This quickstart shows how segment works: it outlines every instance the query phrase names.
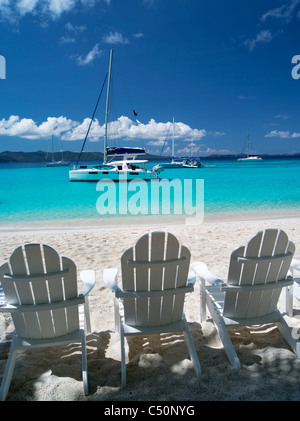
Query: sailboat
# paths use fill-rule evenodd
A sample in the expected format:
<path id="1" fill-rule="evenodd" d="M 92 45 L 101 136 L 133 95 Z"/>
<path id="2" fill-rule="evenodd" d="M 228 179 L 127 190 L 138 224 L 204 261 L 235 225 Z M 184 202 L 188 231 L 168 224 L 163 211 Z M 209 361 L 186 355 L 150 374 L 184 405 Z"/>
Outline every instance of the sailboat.
<path id="1" fill-rule="evenodd" d="M 174 155 L 175 137 L 175 121 L 173 116 L 173 127 L 172 146 L 172 161 L 170 162 L 165 163 L 161 163 L 154 167 L 153 169 L 160 170 L 160 171 L 166 168 L 178 168 L 176 169 L 185 168 L 201 168 L 202 164 L 199 158 L 195 158 L 191 157 L 187 158 L 177 158 L 178 160 L 177 162 L 176 159 Z"/>
<path id="2" fill-rule="evenodd" d="M 183 168 L 183 161 L 176 161 L 174 150 L 175 150 L 175 120 L 173 116 L 173 126 L 172 145 L 172 158 L 171 162 L 160 163 L 160 164 L 154 167 L 154 168 L 158 170 L 162 170 L 165 168 Z M 176 158 L 179 159 L 181 158 Z"/>
<path id="3" fill-rule="evenodd" d="M 52 136 L 52 161 L 48 162 L 46 161 L 46 166 L 49 167 L 54 167 L 69 166 L 70 164 L 69 162 L 65 161 L 64 162 L 63 155 L 63 151 L 61 148 L 61 160 L 59 161 L 55 161 L 54 159 L 54 155 L 53 138 L 53 134 Z M 46 160 L 47 160 L 47 156 L 46 155 Z"/>
<path id="4" fill-rule="evenodd" d="M 135 159 L 139 156 L 147 154 L 143 148 L 110 148 L 107 146 L 108 118 L 109 110 L 110 90 L 112 70 L 113 50 L 111 50 L 110 55 L 108 75 L 107 94 L 106 102 L 105 123 L 104 148 L 104 153 L 103 164 L 94 166 L 91 169 L 86 166 L 81 166 L 77 169 L 75 168 L 69 172 L 69 181 L 97 181 L 107 179 L 115 181 L 128 181 L 138 179 L 149 180 L 158 178 L 158 172 L 148 170 L 145 165 L 148 161 L 145 159 Z M 93 117 L 91 121 L 92 124 Z"/>
<path id="5" fill-rule="evenodd" d="M 238 162 L 261 162 L 264 160 L 258 155 L 251 155 L 250 152 L 250 142 L 249 135 L 249 131 L 248 129 L 247 136 L 247 156 L 242 158 L 242 157 L 237 159 Z"/>

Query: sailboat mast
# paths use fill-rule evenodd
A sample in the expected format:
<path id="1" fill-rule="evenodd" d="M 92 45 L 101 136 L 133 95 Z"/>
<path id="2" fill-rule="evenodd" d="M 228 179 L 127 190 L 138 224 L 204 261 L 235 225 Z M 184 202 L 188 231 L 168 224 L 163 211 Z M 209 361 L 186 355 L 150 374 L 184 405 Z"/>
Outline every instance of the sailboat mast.
<path id="1" fill-rule="evenodd" d="M 249 132 L 249 128 L 247 131 L 247 155 L 249 158 L 250 154 L 250 145 Z"/>
<path id="2" fill-rule="evenodd" d="M 173 129 L 172 144 L 172 164 L 174 161 L 174 157 L 175 153 L 174 148 L 174 143 L 175 139 L 174 141 L 175 135 L 175 120 L 173 116 Z"/>
<path id="3" fill-rule="evenodd" d="M 52 163 L 54 163 L 54 151 L 53 138 L 53 134 L 52 136 Z"/>
<path id="4" fill-rule="evenodd" d="M 107 93 L 106 106 L 105 123 L 105 127 L 104 146 L 104 156 L 103 163 L 106 164 L 107 158 L 107 132 L 108 120 L 109 106 L 110 90 L 111 78 L 112 62 L 113 54 L 113 50 L 111 50 L 110 53 L 109 71 L 108 76 L 108 82 Z"/>

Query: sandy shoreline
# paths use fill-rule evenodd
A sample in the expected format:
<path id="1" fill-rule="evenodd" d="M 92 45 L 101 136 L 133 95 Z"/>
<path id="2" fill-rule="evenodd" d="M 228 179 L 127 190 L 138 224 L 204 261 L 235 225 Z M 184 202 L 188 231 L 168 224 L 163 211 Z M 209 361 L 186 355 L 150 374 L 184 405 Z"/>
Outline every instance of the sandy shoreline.
<path id="1" fill-rule="evenodd" d="M 212 223 L 245 221 L 289 219 L 300 218 L 300 209 L 296 208 L 289 208 L 278 210 L 257 211 L 206 213 L 196 217 L 192 216 L 187 218 L 181 215 L 163 215 L 155 216 L 149 215 L 125 216 L 121 217 L 115 216 L 109 218 L 105 217 L 82 219 L 84 218 L 63 219 L 32 221 L 24 221 L 8 223 L 0 222 L 0 234 L 31 231 L 43 231 L 47 232 L 58 231 L 90 230 L 112 228 L 117 228 L 142 226 L 153 226 L 154 228 L 158 225 L 170 226 L 175 225 L 199 225 L 203 223 Z"/>
<path id="2" fill-rule="evenodd" d="M 114 333 L 113 296 L 103 283 L 102 272 L 105 267 L 120 267 L 120 256 L 127 248 L 132 246 L 143 233 L 160 230 L 171 232 L 190 249 L 193 261 L 204 261 L 215 275 L 225 280 L 230 256 L 233 249 L 246 242 L 259 231 L 266 228 L 282 228 L 296 245 L 295 257 L 300 259 L 300 215 L 269 215 L 258 220 L 250 215 L 243 220 L 221 220 L 207 221 L 198 225 L 172 224 L 148 224 L 132 226 L 60 226 L 0 227 L 1 236 L 0 261 L 5 261 L 17 246 L 30 242 L 40 242 L 52 246 L 61 254 L 74 260 L 79 271 L 86 269 L 96 270 L 97 283 L 90 296 L 92 333 L 87 337 L 90 396 L 84 397 L 81 379 L 81 358 L 76 345 L 65 348 L 49 348 L 45 351 L 33 351 L 19 356 L 7 400 L 25 400 L 50 401 L 63 400 L 135 401 L 144 400 L 148 401 L 251 400 L 300 400 L 300 364 L 275 327 L 268 325 L 253 329 L 243 328 L 231 335 L 243 368 L 238 372 L 230 365 L 214 326 L 210 319 L 200 325 L 199 302 L 199 284 L 195 286 L 195 291 L 186 297 L 185 312 L 198 354 L 202 370 L 202 377 L 198 379 L 188 358 L 188 351 L 181 335 L 170 335 L 160 339 L 155 336 L 147 340 L 133 338 L 128 342 L 127 387 L 120 388 L 120 350 L 118 334 Z M 0 352 L 0 380 L 5 367 L 13 326 L 8 316 L 0 316 L 1 335 Z M 291 327 L 300 326 L 299 319 L 285 317 Z M 284 295 L 280 300 L 280 309 L 284 312 Z M 300 315 L 300 306 L 296 303 L 297 309 L 296 315 Z"/>

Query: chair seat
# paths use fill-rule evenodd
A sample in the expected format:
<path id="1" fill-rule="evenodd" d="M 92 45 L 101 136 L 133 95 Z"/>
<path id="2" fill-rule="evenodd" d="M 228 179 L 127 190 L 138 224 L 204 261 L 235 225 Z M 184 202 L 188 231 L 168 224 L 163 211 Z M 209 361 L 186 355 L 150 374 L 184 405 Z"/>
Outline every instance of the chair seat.
<path id="1" fill-rule="evenodd" d="M 132 326 L 125 323 L 123 323 L 123 327 L 125 336 L 145 335 L 145 336 L 153 334 L 166 333 L 170 332 L 183 331 L 184 329 L 184 324 L 183 320 L 181 320 L 171 324 L 166 325 L 156 326 Z"/>
<path id="2" fill-rule="evenodd" d="M 154 232 L 141 237 L 134 246 L 124 252 L 121 257 L 122 279 L 122 289 L 117 284 L 117 271 L 113 269 L 105 269 L 103 273 L 104 283 L 113 291 L 115 298 L 115 328 L 120 333 L 121 353 L 121 374 L 122 386 L 126 386 L 125 337 L 138 335 L 143 336 L 154 334 L 174 332 L 183 332 L 192 362 L 197 376 L 201 374 L 200 364 L 198 358 L 183 311 L 185 295 L 193 291 L 193 286 L 195 279 L 194 273 L 189 272 L 190 260 L 190 252 L 185 246 L 180 245 L 176 237 L 170 233 L 160 232 Z"/>
<path id="3" fill-rule="evenodd" d="M 82 335 L 84 332 L 83 328 L 67 335 L 60 336 L 56 338 L 46 339 L 41 340 L 39 339 L 31 339 L 19 337 L 18 336 L 16 337 L 15 346 L 16 350 L 17 348 L 32 347 L 32 348 L 41 347 L 54 346 L 61 345 L 72 342 L 80 342 L 82 339 Z"/>
<path id="4" fill-rule="evenodd" d="M 0 400 L 5 400 L 8 393 L 13 373 L 18 351 L 31 347 L 36 348 L 58 345 L 74 342 L 80 342 L 82 355 L 82 376 L 84 393 L 88 394 L 86 343 L 85 334 L 90 331 L 90 320 L 88 304 L 88 295 L 95 283 L 95 272 L 89 270 L 81 272 L 80 276 L 83 284 L 83 291 L 78 295 L 77 284 L 77 271 L 75 263 L 70 259 L 59 255 L 53 248 L 43 244 L 27 244 L 17 248 L 10 257 L 9 261 L 0 266 L 0 312 L 10 313 L 14 324 L 15 330 L 11 343 L 10 350 L 3 377 L 0 390 Z"/>
<path id="5" fill-rule="evenodd" d="M 231 253 L 227 280 L 226 284 L 208 271 L 207 266 L 202 262 L 196 262 L 192 264 L 192 268 L 200 279 L 200 308 L 201 320 L 205 320 L 207 307 L 212 318 L 230 362 L 237 369 L 241 368 L 240 362 L 230 338 L 225 327 L 244 325 L 242 326 L 258 325 L 268 323 L 275 323 L 292 350 L 300 357 L 300 342 L 293 338 L 291 330 L 277 307 L 277 305 L 282 288 L 288 287 L 293 283 L 293 279 L 289 277 L 289 269 L 295 250 L 295 246 L 288 238 L 284 231 L 275 229 L 269 229 L 258 232 L 245 246 L 241 246 Z"/>

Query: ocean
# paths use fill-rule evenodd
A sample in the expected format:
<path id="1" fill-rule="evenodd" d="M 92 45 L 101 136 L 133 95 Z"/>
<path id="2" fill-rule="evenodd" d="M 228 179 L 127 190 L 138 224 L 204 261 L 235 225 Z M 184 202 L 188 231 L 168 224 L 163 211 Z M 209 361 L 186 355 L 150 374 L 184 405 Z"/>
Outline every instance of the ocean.
<path id="1" fill-rule="evenodd" d="M 97 183 L 69 182 L 68 171 L 73 167 L 46 167 L 43 163 L 33 164 L 1 163 L 0 168 L 0 226 L 29 225 L 33 223 L 48 226 L 47 222 L 73 223 L 93 220 L 101 223 L 120 216 L 133 218 L 151 213 L 151 201 L 158 201 L 159 212 L 168 213 L 163 206 L 166 200 L 170 201 L 169 212 L 173 213 L 178 209 L 176 201 L 181 200 L 183 196 L 178 195 L 171 189 L 170 198 L 163 193 L 157 198 L 151 196 L 149 182 L 138 188 L 132 184 L 125 196 L 121 196 L 122 183 L 114 183 L 112 193 L 116 196 L 111 201 L 108 192 L 111 186 L 100 188 Z M 285 214 L 295 216 L 300 214 L 300 158 L 284 157 L 266 157 L 262 163 L 241 163 L 232 158 L 202 158 L 203 168 L 198 169 L 166 169 L 159 175 L 167 183 L 176 180 L 183 185 L 186 180 L 190 181 L 192 188 L 191 206 L 195 206 L 197 199 L 194 187 L 197 180 L 203 180 L 201 185 L 204 189 L 202 199 L 205 218 L 212 216 L 259 214 L 267 217 Z M 150 161 L 146 164 L 150 168 L 158 162 Z M 182 206 L 184 214 L 186 208 Z"/>

